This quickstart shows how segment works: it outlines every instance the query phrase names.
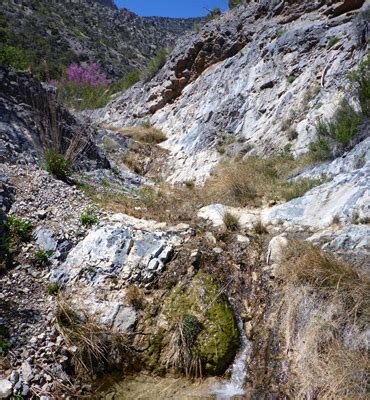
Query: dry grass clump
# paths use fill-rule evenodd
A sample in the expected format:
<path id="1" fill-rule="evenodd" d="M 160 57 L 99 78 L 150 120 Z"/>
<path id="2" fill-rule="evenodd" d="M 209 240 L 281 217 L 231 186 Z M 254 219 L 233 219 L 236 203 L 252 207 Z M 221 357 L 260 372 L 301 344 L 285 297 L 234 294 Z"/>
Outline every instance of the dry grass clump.
<path id="1" fill-rule="evenodd" d="M 249 205 L 260 206 L 263 200 L 290 200 L 293 198 L 301 196 L 308 190 L 322 182 L 318 180 L 305 179 L 297 181 L 288 181 L 289 177 L 296 171 L 309 164 L 310 161 L 306 158 L 296 160 L 290 156 L 282 155 L 278 155 L 265 158 L 261 158 L 251 157 L 241 161 L 228 163 L 221 166 L 214 176 L 209 179 L 205 186 L 206 196 L 213 202 L 221 202 L 228 205 L 235 206 L 245 206 Z"/>
<path id="2" fill-rule="evenodd" d="M 103 208 L 118 213 L 124 213 L 137 218 L 153 219 L 159 222 L 168 222 L 172 223 L 181 222 L 190 222 L 196 217 L 197 211 L 203 204 L 201 196 L 197 189 L 190 189 L 186 187 L 170 187 L 165 184 L 161 184 L 159 189 L 149 187 L 145 187 L 132 193 L 123 192 L 121 193 L 100 193 L 89 187 L 84 189 L 93 201 Z"/>
<path id="3" fill-rule="evenodd" d="M 167 368 L 171 367 L 180 372 L 185 372 L 186 376 L 198 377 L 202 377 L 202 361 L 200 356 L 194 346 L 196 339 L 202 328 L 200 323 L 196 317 L 192 315 L 184 315 L 181 320 L 177 323 L 169 344 L 169 350 L 166 363 Z"/>
<path id="4" fill-rule="evenodd" d="M 230 212 L 226 211 L 223 215 L 223 223 L 228 232 L 233 232 L 238 231 L 240 228 L 239 218 L 237 216 Z"/>
<path id="5" fill-rule="evenodd" d="M 319 248 L 307 242 L 295 242 L 287 252 L 286 261 L 281 264 L 279 271 L 282 279 L 298 284 L 308 284 L 315 288 L 326 292 L 331 295 L 340 296 L 341 300 L 347 305 L 350 312 L 357 315 L 357 317 L 362 316 L 365 311 L 369 312 L 369 307 L 370 279 L 366 276 L 360 276 L 358 272 L 350 265 L 326 253 Z"/>
<path id="6" fill-rule="evenodd" d="M 369 374 L 369 363 L 365 348 L 364 335 L 369 319 L 369 304 L 370 282 L 368 277 L 359 275 L 355 268 L 307 242 L 295 242 L 288 248 L 285 260 L 279 268 L 278 273 L 282 298 L 281 303 L 275 302 L 280 310 L 279 328 L 291 366 L 291 377 L 288 382 L 294 398 L 347 399 L 367 399 L 366 384 Z"/>
<path id="7" fill-rule="evenodd" d="M 129 304 L 130 304 L 136 309 L 143 309 L 145 305 L 145 297 L 142 289 L 139 288 L 135 285 L 130 285 L 126 290 L 126 292 L 125 297 Z"/>
<path id="8" fill-rule="evenodd" d="M 253 226 L 254 232 L 260 235 L 269 233 L 265 225 L 259 220 Z"/>
<path id="9" fill-rule="evenodd" d="M 76 372 L 79 376 L 88 373 L 93 374 L 102 373 L 112 368 L 118 364 L 123 365 L 124 360 L 130 360 L 133 356 L 132 352 L 127 344 L 127 338 L 122 334 L 114 333 L 110 330 L 98 325 L 87 315 L 76 310 L 64 300 L 59 300 L 56 316 L 56 321 L 57 327 L 64 338 L 68 346 L 74 348 L 73 359 Z"/>
<path id="10" fill-rule="evenodd" d="M 160 130 L 150 126 L 138 126 L 123 128 L 118 128 L 110 126 L 103 126 L 103 128 L 115 131 L 132 138 L 133 140 L 154 145 L 155 144 L 159 144 L 167 139 L 166 135 Z"/>

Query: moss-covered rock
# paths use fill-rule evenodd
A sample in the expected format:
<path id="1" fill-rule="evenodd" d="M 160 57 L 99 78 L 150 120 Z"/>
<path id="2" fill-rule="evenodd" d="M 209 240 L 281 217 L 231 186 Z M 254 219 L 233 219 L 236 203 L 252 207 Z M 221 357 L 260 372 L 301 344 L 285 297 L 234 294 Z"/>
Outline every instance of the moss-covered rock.
<path id="1" fill-rule="evenodd" d="M 194 348 L 201 358 L 205 372 L 212 375 L 222 374 L 233 359 L 237 350 L 239 343 L 239 334 L 236 321 L 232 310 L 225 295 L 221 294 L 219 288 L 210 275 L 200 272 L 195 276 L 190 285 L 187 283 L 179 283 L 172 291 L 164 306 L 163 310 L 167 320 L 171 326 L 182 320 L 186 315 L 194 315 L 199 321 L 202 328 L 197 336 L 194 344 Z"/>

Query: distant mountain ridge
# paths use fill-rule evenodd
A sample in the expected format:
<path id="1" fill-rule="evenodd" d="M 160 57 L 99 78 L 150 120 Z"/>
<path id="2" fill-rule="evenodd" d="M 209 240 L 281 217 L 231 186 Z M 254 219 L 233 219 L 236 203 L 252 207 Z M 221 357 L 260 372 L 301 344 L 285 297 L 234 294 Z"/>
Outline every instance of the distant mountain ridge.
<path id="1" fill-rule="evenodd" d="M 54 1 L 42 0 L 36 1 L 24 0 L 20 2 L 4 1 L 0 13 L 1 28 L 0 32 L 1 46 L 11 46 L 25 51 L 32 65 L 36 67 L 40 66 L 43 60 L 47 60 L 52 77 L 58 76 L 68 64 L 75 62 L 99 62 L 110 78 L 116 79 L 121 77 L 131 70 L 143 69 L 151 58 L 156 54 L 159 49 L 166 47 L 172 47 L 177 39 L 187 31 L 191 30 L 200 19 L 177 19 L 157 17 L 141 17 L 126 9 L 118 9 L 112 0 L 86 0 Z"/>

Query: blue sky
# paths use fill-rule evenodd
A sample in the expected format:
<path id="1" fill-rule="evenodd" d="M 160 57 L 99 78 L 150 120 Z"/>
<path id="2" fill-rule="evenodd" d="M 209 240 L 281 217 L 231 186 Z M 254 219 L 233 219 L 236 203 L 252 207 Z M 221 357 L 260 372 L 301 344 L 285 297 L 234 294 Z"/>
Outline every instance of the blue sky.
<path id="1" fill-rule="evenodd" d="M 207 14 L 209 10 L 215 7 L 218 7 L 224 10 L 227 9 L 228 0 L 114 0 L 119 7 L 124 7 L 142 16 L 155 16 L 178 17 L 192 17 L 203 16 Z"/>

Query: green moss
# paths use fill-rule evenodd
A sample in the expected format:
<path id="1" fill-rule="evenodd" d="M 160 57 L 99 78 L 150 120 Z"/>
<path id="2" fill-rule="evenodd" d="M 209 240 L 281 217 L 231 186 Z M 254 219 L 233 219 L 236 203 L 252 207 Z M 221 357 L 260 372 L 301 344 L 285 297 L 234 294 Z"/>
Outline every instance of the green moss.
<path id="1" fill-rule="evenodd" d="M 210 275 L 203 273 L 198 273 L 190 285 L 178 284 L 172 291 L 167 301 L 164 306 L 164 313 L 171 324 L 184 319 L 188 315 L 192 315 L 197 318 L 202 327 L 197 336 L 194 346 L 200 356 L 206 373 L 213 375 L 222 374 L 233 359 L 237 350 L 239 343 L 239 334 L 235 318 L 231 308 L 225 295 L 221 294 L 219 288 Z"/>
<path id="2" fill-rule="evenodd" d="M 164 335 L 164 331 L 165 330 L 161 329 L 160 330 L 152 335 L 150 339 L 150 344 L 145 362 L 148 368 L 157 372 L 160 373 L 160 367 L 159 360 L 160 356 L 163 346 Z"/>

